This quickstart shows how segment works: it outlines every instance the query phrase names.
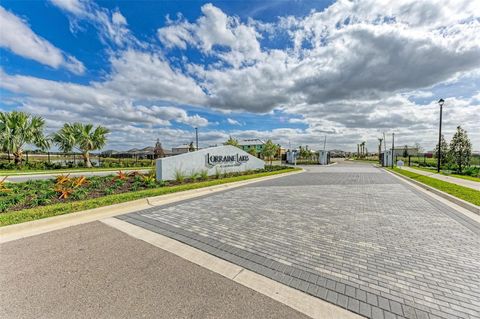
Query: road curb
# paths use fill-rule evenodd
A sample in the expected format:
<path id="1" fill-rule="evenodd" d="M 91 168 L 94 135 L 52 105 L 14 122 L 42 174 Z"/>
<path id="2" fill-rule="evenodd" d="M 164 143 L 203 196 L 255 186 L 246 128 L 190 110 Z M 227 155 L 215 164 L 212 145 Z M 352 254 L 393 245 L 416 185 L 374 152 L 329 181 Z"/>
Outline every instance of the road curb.
<path id="1" fill-rule="evenodd" d="M 392 171 L 390 171 L 384 168 L 385 171 L 405 180 L 426 190 L 437 195 L 465 209 L 466 209 L 475 214 L 480 215 L 480 207 L 453 196 L 444 192 L 412 179 Z"/>
<path id="2" fill-rule="evenodd" d="M 303 168 L 302 170 L 255 178 L 243 181 L 228 183 L 185 191 L 145 198 L 107 206 L 46 218 L 23 223 L 0 227 L 0 243 L 7 242 L 72 226 L 86 223 L 109 217 L 125 214 L 144 209 L 173 203 L 235 188 L 262 181 L 283 177 L 304 172 Z"/>

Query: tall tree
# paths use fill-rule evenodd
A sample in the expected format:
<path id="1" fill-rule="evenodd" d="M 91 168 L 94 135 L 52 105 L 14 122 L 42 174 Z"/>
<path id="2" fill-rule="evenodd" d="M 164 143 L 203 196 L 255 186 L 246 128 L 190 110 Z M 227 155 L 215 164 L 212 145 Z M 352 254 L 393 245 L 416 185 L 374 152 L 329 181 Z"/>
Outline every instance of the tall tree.
<path id="1" fill-rule="evenodd" d="M 44 135 L 45 122 L 41 117 L 33 116 L 23 112 L 17 111 L 10 112 L 0 112 L 0 147 L 4 152 L 13 153 L 15 164 L 20 165 L 22 161 L 24 145 L 28 144 L 32 144 L 43 150 L 50 148 L 50 139 Z"/>
<path id="2" fill-rule="evenodd" d="M 308 150 L 308 146 L 305 147 L 299 146 L 299 157 L 303 159 L 307 159 L 311 156 L 311 152 Z"/>
<path id="3" fill-rule="evenodd" d="M 453 161 L 457 164 L 459 172 L 462 172 L 462 169 L 470 165 L 471 153 L 471 143 L 467 134 L 467 131 L 458 126 L 456 131 L 450 143 L 450 155 Z"/>
<path id="4" fill-rule="evenodd" d="M 366 151 L 365 147 L 366 143 L 364 140 L 361 144 L 360 142 L 360 156 L 363 158 L 364 157 L 366 152 L 364 151 Z"/>
<path id="5" fill-rule="evenodd" d="M 378 150 L 378 156 L 380 162 L 381 160 L 382 146 L 383 138 L 378 138 L 379 143 Z"/>
<path id="6" fill-rule="evenodd" d="M 91 151 L 98 150 L 105 146 L 107 139 L 106 135 L 110 132 L 108 129 L 102 126 L 99 126 L 94 129 L 92 124 L 72 123 L 66 123 L 59 131 L 54 134 L 53 140 L 62 152 L 70 152 L 75 149 L 82 153 L 83 160 L 86 167 L 91 167 L 90 154 Z"/>
<path id="7" fill-rule="evenodd" d="M 239 147 L 238 140 L 234 138 L 233 138 L 230 136 L 228 140 L 223 144 L 226 145 L 231 145 L 237 147 Z"/>
<path id="8" fill-rule="evenodd" d="M 268 140 L 267 140 L 261 153 L 264 158 L 268 160 L 269 158 L 270 162 L 270 165 L 272 165 L 272 162 L 274 157 L 277 153 L 278 147 L 278 145 L 274 144 L 270 139 Z"/>
<path id="9" fill-rule="evenodd" d="M 403 153 L 403 157 L 406 158 L 408 157 L 408 147 L 406 144 L 404 147 Z"/>
<path id="10" fill-rule="evenodd" d="M 441 155 L 440 164 L 443 165 L 447 163 L 448 162 L 449 154 L 449 148 L 447 143 L 445 139 L 443 133 L 441 136 Z M 433 150 L 434 154 L 433 154 L 435 158 L 438 158 L 438 144 L 436 144 L 434 151 Z"/>

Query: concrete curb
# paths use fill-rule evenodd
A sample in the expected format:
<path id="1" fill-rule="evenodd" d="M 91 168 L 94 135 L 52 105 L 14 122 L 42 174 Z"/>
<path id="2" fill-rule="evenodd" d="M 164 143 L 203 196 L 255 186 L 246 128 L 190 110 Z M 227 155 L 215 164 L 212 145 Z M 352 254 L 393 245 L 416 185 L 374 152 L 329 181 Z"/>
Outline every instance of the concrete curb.
<path id="1" fill-rule="evenodd" d="M 144 241 L 169 252 L 216 273 L 221 275 L 303 313 L 313 318 L 332 319 L 350 319 L 363 318 L 358 315 L 322 300 L 258 274 L 239 266 L 182 243 L 178 241 L 129 223 L 115 218 L 108 218 L 100 221 L 107 225 L 125 233 L 130 236 Z"/>
<path id="2" fill-rule="evenodd" d="M 122 171 L 126 172 L 135 171 L 148 171 L 152 169 L 154 169 L 154 167 L 148 168 L 119 168 L 108 170 L 102 170 L 94 171 L 96 170 L 84 171 L 64 171 L 60 170 L 56 173 L 53 169 L 52 172 L 47 172 L 43 173 L 37 172 L 31 172 L 29 173 L 28 171 L 24 172 L 17 173 L 3 174 L 5 173 L 0 174 L 0 178 L 2 178 L 6 176 L 11 177 L 21 176 L 22 177 L 31 176 L 35 177 L 42 176 L 56 176 L 64 174 L 69 174 L 78 173 L 82 174 L 95 172 L 96 173 L 105 172 L 117 173 L 115 172 Z"/>
<path id="3" fill-rule="evenodd" d="M 480 207 L 453 196 L 444 192 L 412 179 L 397 173 L 384 169 L 389 173 L 394 174 L 394 175 L 420 187 L 445 199 L 455 204 L 476 214 L 480 216 Z"/>
<path id="4" fill-rule="evenodd" d="M 0 243 L 6 242 L 72 226 L 86 223 L 109 217 L 125 214 L 155 206 L 159 206 L 197 197 L 203 196 L 239 187 L 258 182 L 283 177 L 294 174 L 303 173 L 304 169 L 299 171 L 289 172 L 242 181 L 223 184 L 169 194 L 135 200 L 118 204 L 91 209 L 27 222 L 8 226 L 0 227 Z"/>
<path id="5" fill-rule="evenodd" d="M 323 167 L 327 167 L 339 164 L 336 162 L 331 163 L 326 165 L 320 165 Z"/>

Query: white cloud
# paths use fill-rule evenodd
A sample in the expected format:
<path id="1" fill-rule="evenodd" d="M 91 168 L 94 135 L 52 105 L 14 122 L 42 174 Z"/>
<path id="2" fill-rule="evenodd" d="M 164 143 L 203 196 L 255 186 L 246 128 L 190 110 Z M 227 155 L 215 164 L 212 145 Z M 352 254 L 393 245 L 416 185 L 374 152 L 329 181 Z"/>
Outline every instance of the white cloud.
<path id="1" fill-rule="evenodd" d="M 66 54 L 46 40 L 34 33 L 27 23 L 12 13 L 0 6 L 0 46 L 8 49 L 16 54 L 26 58 L 31 59 L 54 68 L 64 67 L 73 73 L 78 74 L 83 74 L 85 70 L 84 65 L 74 57 Z"/>
<path id="2" fill-rule="evenodd" d="M 142 99 L 154 99 L 202 105 L 205 101 L 205 96 L 200 86 L 191 78 L 185 75 L 180 71 L 175 69 L 160 55 L 130 50 L 126 50 L 119 55 L 111 58 L 112 71 L 106 82 L 95 84 L 117 92 L 126 92 L 131 97 Z"/>
<path id="3" fill-rule="evenodd" d="M 100 39 L 105 43 L 112 44 L 116 46 L 123 47 L 135 45 L 141 46 L 141 43 L 133 35 L 128 28 L 127 20 L 118 9 L 111 10 L 101 7 L 93 1 L 71 0 L 50 0 L 52 4 L 69 14 L 71 24 L 77 29 L 80 21 L 85 21 L 93 25 L 98 31 Z"/>
<path id="4" fill-rule="evenodd" d="M 195 23 L 189 23 L 181 18 L 177 21 L 168 21 L 169 25 L 163 28 L 157 30 L 158 37 L 166 47 L 170 48 L 176 46 L 185 49 L 187 44 L 199 48 L 203 53 L 216 55 L 223 60 L 234 66 L 239 66 L 246 62 L 251 62 L 261 57 L 261 52 L 260 45 L 257 39 L 260 36 L 253 26 L 248 26 L 240 22 L 238 18 L 228 16 L 218 8 L 210 4 L 206 4 L 201 7 L 202 15 Z M 215 45 L 230 49 L 226 52 L 218 52 L 214 49 Z"/>
<path id="5" fill-rule="evenodd" d="M 298 123 L 302 124 L 307 123 L 309 122 L 305 119 L 297 118 L 290 118 L 288 122 L 294 124 L 298 124 Z"/>
<path id="6" fill-rule="evenodd" d="M 121 11 L 115 11 L 112 15 L 112 22 L 116 25 L 127 25 L 127 23 L 126 18 L 119 12 Z"/>
<path id="7" fill-rule="evenodd" d="M 227 122 L 231 125 L 241 125 L 241 123 L 240 122 L 236 120 L 231 118 L 227 118 Z"/>
<path id="8" fill-rule="evenodd" d="M 191 115 L 181 108 L 170 106 L 147 106 L 135 103 L 135 99 L 124 94 L 108 88 L 101 83 L 91 86 L 82 85 L 46 80 L 28 76 L 12 76 L 0 71 L 0 87 L 15 93 L 26 95 L 26 97 L 15 99 L 20 102 L 20 109 L 32 113 L 43 116 L 48 119 L 67 122 L 80 121 L 99 123 L 109 126 L 129 123 L 134 125 L 155 126 L 170 126 L 172 121 L 194 127 L 203 127 L 209 124 L 207 119 L 196 114 Z"/>
<path id="9" fill-rule="evenodd" d="M 86 4 L 84 1 L 76 0 L 50 0 L 54 5 L 66 11 L 76 15 L 82 15 L 86 14 Z"/>

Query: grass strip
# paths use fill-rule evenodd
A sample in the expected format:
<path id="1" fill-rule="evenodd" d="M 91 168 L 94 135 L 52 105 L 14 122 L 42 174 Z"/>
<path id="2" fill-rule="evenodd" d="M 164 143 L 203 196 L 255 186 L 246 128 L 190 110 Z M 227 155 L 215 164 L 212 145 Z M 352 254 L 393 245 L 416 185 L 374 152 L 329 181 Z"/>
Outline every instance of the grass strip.
<path id="1" fill-rule="evenodd" d="M 452 173 L 448 173 L 441 171 L 440 170 L 440 174 L 447 176 L 464 179 L 467 180 L 473 181 L 480 182 L 480 178 L 472 176 L 456 174 Z M 412 166 L 414 167 L 410 167 L 410 168 L 424 171 L 434 173 L 434 174 L 437 173 L 436 168 L 432 169 L 433 168 L 422 167 Z"/>
<path id="2" fill-rule="evenodd" d="M 407 177 L 444 192 L 461 199 L 478 206 L 480 206 L 480 191 L 469 188 L 455 184 L 443 181 L 416 173 L 397 168 L 392 169 L 388 167 L 388 171 L 389 170 Z"/>
<path id="3" fill-rule="evenodd" d="M 289 168 L 283 170 L 231 177 L 206 181 L 180 185 L 163 187 L 133 192 L 110 195 L 89 200 L 77 201 L 36 207 L 19 211 L 11 212 L 0 214 L 0 227 L 55 216 L 62 215 L 74 212 L 96 208 L 135 200 L 150 197 L 162 195 L 196 189 L 223 184 L 247 180 L 289 172 L 301 170 L 300 168 Z"/>
<path id="4" fill-rule="evenodd" d="M 83 172 L 87 173 L 101 171 L 109 171 L 116 172 L 120 171 L 142 170 L 146 170 L 155 169 L 155 166 L 150 166 L 146 167 L 135 167 L 113 168 L 82 168 L 62 169 L 40 170 L 0 170 L 0 176 L 18 176 L 38 174 L 52 174 L 73 173 Z"/>

